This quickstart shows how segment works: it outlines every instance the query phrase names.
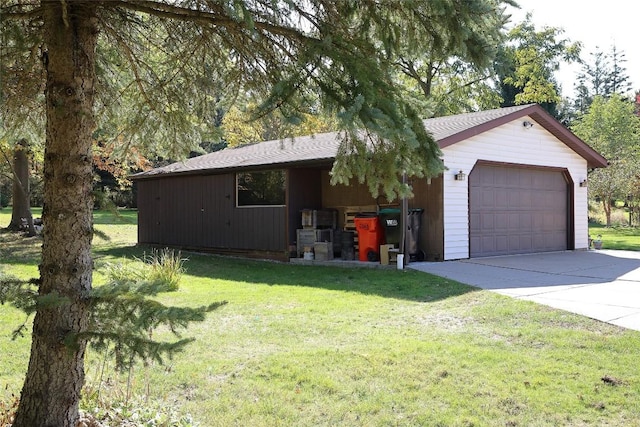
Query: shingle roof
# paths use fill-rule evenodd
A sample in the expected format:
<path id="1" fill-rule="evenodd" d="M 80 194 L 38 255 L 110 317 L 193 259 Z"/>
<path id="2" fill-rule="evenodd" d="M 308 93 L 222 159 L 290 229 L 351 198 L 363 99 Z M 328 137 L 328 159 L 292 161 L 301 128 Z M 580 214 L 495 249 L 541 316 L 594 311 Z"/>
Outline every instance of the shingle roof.
<path id="1" fill-rule="evenodd" d="M 140 173 L 131 177 L 135 179 L 171 174 L 194 173 L 201 171 L 219 171 L 271 166 L 326 162 L 330 163 L 336 156 L 340 140 L 340 133 L 332 132 L 311 136 L 297 137 L 293 140 L 277 140 L 267 141 L 225 149 Z M 590 167 L 606 167 L 606 160 L 536 104 L 524 105 L 428 119 L 424 121 L 425 128 L 431 133 L 442 149 L 443 148 L 523 116 L 529 116 L 588 161 Z"/>

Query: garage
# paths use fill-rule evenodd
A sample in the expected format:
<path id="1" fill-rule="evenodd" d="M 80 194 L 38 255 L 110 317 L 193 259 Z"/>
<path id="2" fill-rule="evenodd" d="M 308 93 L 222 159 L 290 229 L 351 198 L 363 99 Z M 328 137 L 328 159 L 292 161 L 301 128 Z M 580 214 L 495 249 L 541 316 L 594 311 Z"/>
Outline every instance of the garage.
<path id="1" fill-rule="evenodd" d="M 509 164 L 488 164 L 478 163 L 469 175 L 469 211 L 470 257 L 482 257 L 500 255 L 556 251 L 568 249 L 569 233 L 572 228 L 569 218 L 570 187 L 564 171 L 559 169 L 534 167 Z"/>
<path id="2" fill-rule="evenodd" d="M 430 177 L 407 176 L 414 195 L 407 200 L 408 207 L 424 209 L 420 234 L 420 247 L 429 261 L 443 261 L 500 255 L 588 249 L 588 170 L 607 166 L 607 160 L 572 133 L 539 105 L 530 104 L 428 119 L 423 123 L 440 147 L 445 170 L 441 175 Z M 338 211 L 381 204 L 369 192 L 368 183 L 355 181 L 345 185 L 332 185 L 330 173 L 341 139 L 337 132 L 295 138 L 295 141 L 272 140 L 225 149 L 140 173 L 134 176 L 138 188 L 139 242 L 158 245 L 171 245 L 185 248 L 288 260 L 293 248 L 297 248 L 297 230 L 302 228 L 300 210 L 332 208 Z M 251 201 L 247 206 L 238 196 L 239 177 L 264 175 L 265 171 L 285 171 L 285 198 L 272 201 Z"/>

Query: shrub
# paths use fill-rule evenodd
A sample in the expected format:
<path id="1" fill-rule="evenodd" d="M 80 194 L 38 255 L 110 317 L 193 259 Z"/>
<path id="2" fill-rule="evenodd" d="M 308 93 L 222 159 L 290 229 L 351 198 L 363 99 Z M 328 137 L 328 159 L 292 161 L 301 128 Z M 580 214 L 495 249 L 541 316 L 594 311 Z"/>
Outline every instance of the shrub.
<path id="1" fill-rule="evenodd" d="M 153 249 L 150 255 L 144 254 L 142 260 L 136 259 L 139 262 L 130 263 L 106 264 L 106 274 L 110 283 L 122 285 L 133 285 L 144 283 L 159 286 L 168 291 L 174 291 L 178 290 L 181 277 L 184 272 L 184 264 L 187 259 L 181 257 L 181 251 L 176 253 L 172 250 L 167 248 L 160 250 Z"/>
<path id="2" fill-rule="evenodd" d="M 181 257 L 181 251 L 176 253 L 172 250 L 166 248 L 159 251 L 154 249 L 149 257 L 145 254 L 143 261 L 150 267 L 147 279 L 153 283 L 165 283 L 170 291 L 174 291 L 178 289 L 181 276 L 184 271 L 184 263 L 186 260 Z"/>

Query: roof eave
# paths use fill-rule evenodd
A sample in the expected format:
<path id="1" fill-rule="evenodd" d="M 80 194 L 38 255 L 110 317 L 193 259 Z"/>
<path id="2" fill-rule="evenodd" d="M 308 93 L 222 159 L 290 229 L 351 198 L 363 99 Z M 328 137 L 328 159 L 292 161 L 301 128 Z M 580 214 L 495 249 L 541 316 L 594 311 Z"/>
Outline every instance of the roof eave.
<path id="1" fill-rule="evenodd" d="M 154 179 L 168 177 L 199 175 L 207 175 L 233 173 L 251 170 L 251 171 L 303 167 L 330 167 L 335 158 L 327 158 L 277 163 L 240 166 L 233 166 L 217 168 L 197 169 L 182 171 L 150 174 L 143 172 L 129 176 L 129 179 L 136 181 L 137 180 Z"/>
<path id="2" fill-rule="evenodd" d="M 553 135 L 586 160 L 589 168 L 602 168 L 608 166 L 608 161 L 602 156 L 555 119 L 538 104 L 533 104 L 525 108 L 513 112 L 449 136 L 438 141 L 438 143 L 441 149 L 470 138 L 510 122 L 524 116 L 529 116 L 542 126 Z"/>

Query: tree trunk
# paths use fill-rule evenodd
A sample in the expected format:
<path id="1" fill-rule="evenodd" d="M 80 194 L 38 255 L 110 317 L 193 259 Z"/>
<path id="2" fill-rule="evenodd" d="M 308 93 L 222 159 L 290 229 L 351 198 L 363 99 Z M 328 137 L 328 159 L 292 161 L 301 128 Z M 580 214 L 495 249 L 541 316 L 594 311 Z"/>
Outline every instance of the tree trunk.
<path id="1" fill-rule="evenodd" d="M 7 228 L 13 231 L 20 231 L 24 229 L 23 219 L 27 221 L 29 235 L 34 236 L 35 232 L 30 206 L 29 173 L 28 144 L 25 139 L 21 139 L 16 145 L 14 152 L 12 169 L 13 169 L 12 209 L 12 215 L 11 220 Z"/>
<path id="2" fill-rule="evenodd" d="M 606 227 L 611 227 L 611 213 L 612 199 L 604 197 L 602 200 L 604 212 L 605 212 L 606 222 Z"/>
<path id="3" fill-rule="evenodd" d="M 39 295 L 54 298 L 56 303 L 41 303 L 34 320 L 30 361 L 13 427 L 75 427 L 78 417 L 78 404 L 84 380 L 84 362 L 85 342 L 73 340 L 77 333 L 86 330 L 88 319 L 88 295 L 91 289 L 92 269 L 91 247 L 92 229 L 92 196 L 91 139 L 94 128 L 93 104 L 94 98 L 96 31 L 96 3 L 89 1 L 41 1 L 44 17 L 44 40 L 48 58 L 46 90 L 46 107 L 47 117 L 44 174 L 45 178 L 43 215 L 44 229 Z"/>

